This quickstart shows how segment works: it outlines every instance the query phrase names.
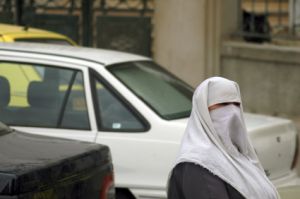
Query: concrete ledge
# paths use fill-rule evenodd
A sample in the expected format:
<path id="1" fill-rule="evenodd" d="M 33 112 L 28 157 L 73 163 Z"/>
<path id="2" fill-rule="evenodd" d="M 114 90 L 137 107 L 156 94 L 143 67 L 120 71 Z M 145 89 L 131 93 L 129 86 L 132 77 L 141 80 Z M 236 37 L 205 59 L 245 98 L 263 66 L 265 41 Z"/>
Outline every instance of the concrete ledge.
<path id="1" fill-rule="evenodd" d="M 227 41 L 222 43 L 221 54 L 224 57 L 228 56 L 243 59 L 253 59 L 255 60 L 276 62 L 294 64 L 300 64 L 300 45 L 299 47 L 293 46 L 281 46 L 273 44 L 257 44 L 242 42 Z"/>

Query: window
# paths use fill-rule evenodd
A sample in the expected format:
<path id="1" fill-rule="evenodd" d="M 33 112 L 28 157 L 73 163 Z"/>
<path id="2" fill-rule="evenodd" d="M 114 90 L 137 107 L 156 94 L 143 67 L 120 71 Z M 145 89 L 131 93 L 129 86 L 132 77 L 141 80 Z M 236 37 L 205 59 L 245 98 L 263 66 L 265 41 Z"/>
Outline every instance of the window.
<path id="1" fill-rule="evenodd" d="M 273 1 L 265 0 L 237 0 L 238 8 L 238 13 L 237 13 L 239 24 L 237 33 L 244 38 L 245 41 L 259 43 L 270 42 L 274 39 L 287 39 L 295 37 L 298 37 L 299 25 L 299 6 L 297 6 L 297 0 L 293 1 L 289 0 L 271 0 Z"/>
<path id="2" fill-rule="evenodd" d="M 154 63 L 152 62 L 142 61 L 144 62 L 131 62 L 115 65 L 107 68 L 130 89 L 140 98 L 162 117 L 166 119 L 177 119 L 187 117 L 191 114 L 193 89 Z"/>
<path id="3" fill-rule="evenodd" d="M 94 79 L 94 87 L 96 91 L 96 98 L 98 110 L 97 109 L 100 119 L 98 122 L 99 127 L 104 130 L 115 131 L 145 131 L 145 125 L 141 121 L 137 115 L 130 109 L 114 94 L 98 79 Z"/>
<path id="4" fill-rule="evenodd" d="M 0 120 L 10 125 L 44 127 L 63 128 L 90 129 L 83 84 L 82 72 L 75 70 L 60 68 L 45 66 L 40 66 L 28 64 L 14 63 L 5 63 L 3 61 L 0 65 Z"/>

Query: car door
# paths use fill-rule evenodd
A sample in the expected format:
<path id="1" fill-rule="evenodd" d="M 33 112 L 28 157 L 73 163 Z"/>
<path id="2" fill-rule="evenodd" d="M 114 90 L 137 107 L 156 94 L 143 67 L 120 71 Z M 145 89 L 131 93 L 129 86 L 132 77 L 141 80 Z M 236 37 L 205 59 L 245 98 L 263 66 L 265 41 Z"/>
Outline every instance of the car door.
<path id="1" fill-rule="evenodd" d="M 17 56 L 13 57 L 4 56 L 0 58 L 0 120 L 17 129 L 27 132 L 37 134 L 94 142 L 96 134 L 96 128 L 93 121 L 94 115 L 89 110 L 91 106 L 87 101 L 91 100 L 89 89 L 86 91 L 89 86 L 89 81 L 84 78 L 88 78 L 87 69 L 78 65 L 60 61 L 50 61 L 51 57 L 30 59 L 30 54 L 26 59 L 23 54 L 22 57 Z"/>
<path id="2" fill-rule="evenodd" d="M 111 82 L 107 82 L 109 78 L 105 79 L 96 72 L 91 71 L 91 85 L 93 96 L 98 127 L 99 131 L 97 138 L 97 142 L 103 143 L 109 146 L 112 152 L 114 167 L 116 175 L 115 181 L 117 187 L 129 188 L 142 195 L 147 195 L 151 196 L 155 195 L 161 198 L 165 198 L 165 189 L 168 173 L 172 163 L 175 158 L 175 151 L 177 153 L 178 143 L 167 141 L 156 135 L 167 136 L 174 133 L 171 128 L 159 129 L 157 123 L 150 127 L 150 121 L 138 111 L 126 98 L 123 94 L 121 94 Z"/>

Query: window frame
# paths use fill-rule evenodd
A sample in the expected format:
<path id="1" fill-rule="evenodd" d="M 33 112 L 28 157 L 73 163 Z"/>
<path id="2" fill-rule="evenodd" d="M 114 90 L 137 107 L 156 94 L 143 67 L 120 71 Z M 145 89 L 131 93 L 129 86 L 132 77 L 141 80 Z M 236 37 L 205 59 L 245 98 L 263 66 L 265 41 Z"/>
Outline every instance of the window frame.
<path id="1" fill-rule="evenodd" d="M 119 92 L 100 74 L 96 71 L 89 67 L 90 84 L 93 101 L 93 103 L 98 131 L 104 132 L 121 133 L 121 132 L 128 133 L 143 133 L 148 132 L 151 128 L 151 126 L 147 119 Z M 115 97 L 123 106 L 135 116 L 137 120 L 141 123 L 144 128 L 142 129 L 118 129 L 106 128 L 102 127 L 101 123 L 102 119 L 100 113 L 100 108 L 98 102 L 97 92 L 96 90 L 96 86 L 95 82 L 98 81 Z"/>

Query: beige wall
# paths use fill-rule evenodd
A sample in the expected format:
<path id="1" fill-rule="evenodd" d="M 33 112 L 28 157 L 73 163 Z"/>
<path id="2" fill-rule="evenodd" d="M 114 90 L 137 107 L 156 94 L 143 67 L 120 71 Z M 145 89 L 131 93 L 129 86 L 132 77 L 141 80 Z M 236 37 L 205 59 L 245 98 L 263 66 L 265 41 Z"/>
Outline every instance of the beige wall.
<path id="1" fill-rule="evenodd" d="M 189 3 L 185 0 L 156 0 L 156 12 L 154 18 L 154 59 L 159 63 L 178 76 L 182 78 L 192 85 L 198 84 L 200 80 L 204 78 L 203 72 L 204 68 L 205 40 L 203 36 L 205 32 L 204 28 L 205 24 L 205 0 L 189 0 Z"/>
<path id="2" fill-rule="evenodd" d="M 300 98 L 300 51 L 299 47 L 287 46 L 281 46 L 270 44 L 254 44 L 242 42 L 224 42 L 222 47 L 221 68 L 221 74 L 226 77 L 238 82 L 241 89 L 242 96 L 246 111 L 257 113 L 262 113 L 270 115 L 300 118 L 300 106 L 299 102 Z"/>
<path id="3" fill-rule="evenodd" d="M 236 25 L 235 18 L 236 0 L 226 1 L 226 5 L 223 0 L 155 0 L 154 29 L 153 39 L 154 43 L 153 47 L 154 59 L 169 70 L 193 86 L 197 85 L 203 80 L 209 76 L 219 74 L 220 50 L 221 34 L 224 38 L 235 29 Z"/>

